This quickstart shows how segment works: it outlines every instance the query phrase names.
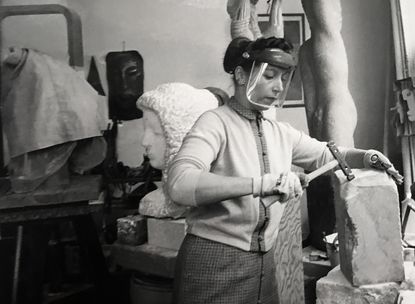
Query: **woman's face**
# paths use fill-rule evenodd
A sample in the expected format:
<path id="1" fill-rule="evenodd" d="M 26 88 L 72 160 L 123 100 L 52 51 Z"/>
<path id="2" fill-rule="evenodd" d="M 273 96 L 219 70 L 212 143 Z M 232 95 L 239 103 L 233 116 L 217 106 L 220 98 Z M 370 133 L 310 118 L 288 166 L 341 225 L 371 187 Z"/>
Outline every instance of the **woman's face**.
<path id="1" fill-rule="evenodd" d="M 268 65 L 256 84 L 251 94 L 250 99 L 260 105 L 251 104 L 255 110 L 266 110 L 271 105 L 277 101 L 284 89 L 291 76 L 291 70 L 288 70 L 277 67 L 276 66 Z M 261 104 L 265 106 L 261 108 Z"/>
<path id="2" fill-rule="evenodd" d="M 155 111 L 143 109 L 143 114 L 144 132 L 142 140 L 142 144 L 145 149 L 145 152 L 149 159 L 151 166 L 154 168 L 162 170 L 164 167 L 165 161 L 164 161 L 166 146 L 166 141 L 160 120 Z"/>

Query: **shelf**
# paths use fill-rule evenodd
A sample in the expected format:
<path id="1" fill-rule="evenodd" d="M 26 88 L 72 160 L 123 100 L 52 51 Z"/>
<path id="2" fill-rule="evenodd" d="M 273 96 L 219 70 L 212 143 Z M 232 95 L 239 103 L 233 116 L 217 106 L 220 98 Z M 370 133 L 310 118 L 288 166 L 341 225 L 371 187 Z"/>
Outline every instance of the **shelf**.
<path id="1" fill-rule="evenodd" d="M 117 264 L 127 269 L 133 270 L 148 274 L 169 278 L 174 278 L 174 272 L 176 259 L 178 251 L 154 246 L 146 244 L 137 246 L 126 245 L 118 243 L 112 244 L 112 253 Z"/>

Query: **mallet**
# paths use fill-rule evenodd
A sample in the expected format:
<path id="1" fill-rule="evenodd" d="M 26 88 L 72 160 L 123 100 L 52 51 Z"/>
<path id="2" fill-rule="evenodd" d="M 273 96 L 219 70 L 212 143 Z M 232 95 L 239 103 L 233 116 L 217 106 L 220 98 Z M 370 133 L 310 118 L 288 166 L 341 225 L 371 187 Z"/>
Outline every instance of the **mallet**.
<path id="1" fill-rule="evenodd" d="M 352 181 L 355 177 L 352 172 L 350 168 L 340 153 L 334 142 L 328 142 L 327 146 L 331 152 L 335 159 L 326 164 L 314 171 L 306 175 L 302 173 L 298 175 L 300 181 L 303 188 L 307 187 L 309 182 L 317 177 L 338 166 L 339 166 L 342 171 L 345 175 L 348 181 Z M 267 207 L 271 205 L 277 201 L 282 197 L 276 193 L 276 195 L 264 197 L 261 199 L 264 204 Z"/>
<path id="2" fill-rule="evenodd" d="M 306 175 L 306 178 L 308 182 L 309 182 L 319 176 L 336 167 L 337 166 L 339 166 L 342 171 L 345 175 L 348 181 L 352 181 L 355 177 L 353 174 L 351 169 L 346 162 L 344 158 L 343 158 L 334 142 L 331 141 L 327 143 L 327 146 L 334 157 L 335 159 L 326 164 L 314 171 Z"/>

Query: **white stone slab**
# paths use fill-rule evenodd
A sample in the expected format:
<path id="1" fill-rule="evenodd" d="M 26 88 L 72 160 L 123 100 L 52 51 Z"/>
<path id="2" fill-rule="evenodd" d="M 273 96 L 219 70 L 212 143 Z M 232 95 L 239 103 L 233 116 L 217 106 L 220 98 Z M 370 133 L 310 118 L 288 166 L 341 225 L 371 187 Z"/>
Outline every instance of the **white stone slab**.
<path id="1" fill-rule="evenodd" d="M 174 220 L 166 219 L 148 218 L 147 220 L 148 240 L 148 244 L 151 245 L 174 250 L 179 250 L 185 236 L 186 232 L 186 228 L 185 219 Z"/>
<path id="2" fill-rule="evenodd" d="M 337 171 L 334 178 L 336 217 L 336 223 L 339 235 L 340 264 L 342 272 L 354 286 L 387 282 L 399 282 L 404 280 L 403 255 L 401 243 L 399 203 L 397 188 L 394 182 L 387 174 L 377 170 L 361 169 L 352 171 L 357 178 L 349 182 L 341 171 Z"/>

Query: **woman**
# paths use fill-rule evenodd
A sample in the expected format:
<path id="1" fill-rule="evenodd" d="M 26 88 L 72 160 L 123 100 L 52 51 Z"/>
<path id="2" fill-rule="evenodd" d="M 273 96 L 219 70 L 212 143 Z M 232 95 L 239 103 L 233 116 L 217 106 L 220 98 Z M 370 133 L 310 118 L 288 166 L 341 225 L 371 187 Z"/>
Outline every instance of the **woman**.
<path id="1" fill-rule="evenodd" d="M 292 164 L 311 171 L 334 159 L 324 142 L 320 142 L 293 128 L 287 124 L 264 118 L 261 112 L 275 106 L 282 106 L 296 65 L 291 44 L 283 39 L 273 37 L 251 41 L 245 38 L 235 38 L 227 48 L 224 59 L 224 70 L 234 76 L 235 94 L 227 104 L 205 113 L 200 117 L 186 137 L 170 168 L 168 175 L 168 187 L 171 198 L 177 203 L 193 207 L 187 216 L 188 232 L 178 256 L 175 292 L 175 302 L 180 303 L 274 303 L 278 300 L 275 278 L 275 266 L 273 255 L 281 212 L 281 205 L 291 199 L 302 195 L 302 187 L 299 177 L 290 170 Z M 341 152 L 352 167 L 361 168 L 369 165 L 371 156 L 377 155 L 399 183 L 402 178 L 381 152 L 342 148 Z"/>

